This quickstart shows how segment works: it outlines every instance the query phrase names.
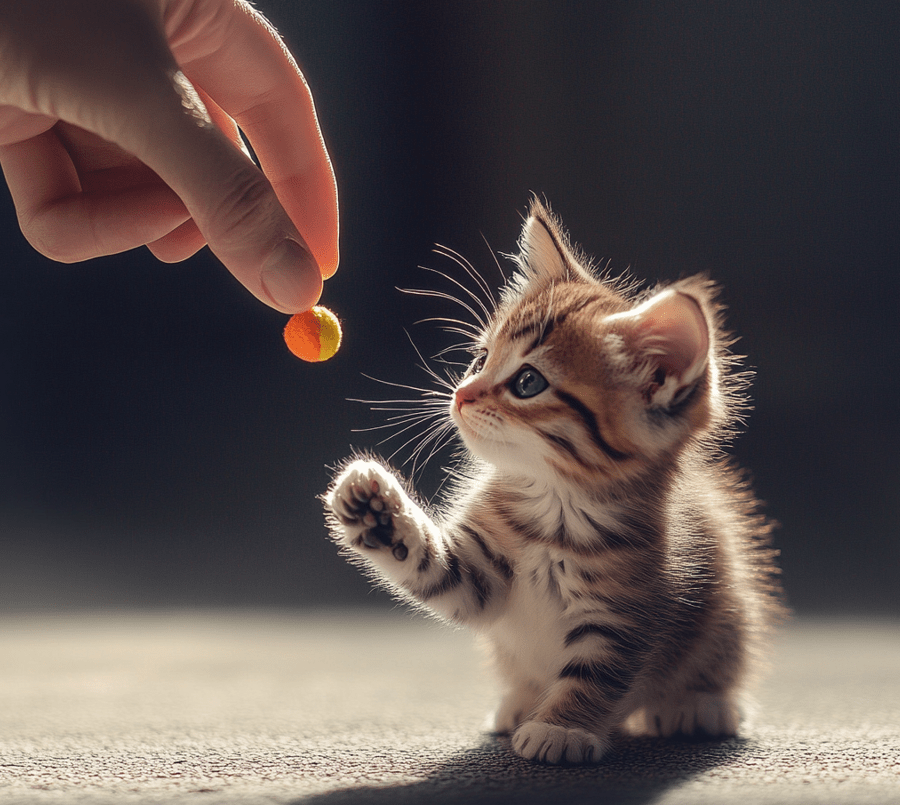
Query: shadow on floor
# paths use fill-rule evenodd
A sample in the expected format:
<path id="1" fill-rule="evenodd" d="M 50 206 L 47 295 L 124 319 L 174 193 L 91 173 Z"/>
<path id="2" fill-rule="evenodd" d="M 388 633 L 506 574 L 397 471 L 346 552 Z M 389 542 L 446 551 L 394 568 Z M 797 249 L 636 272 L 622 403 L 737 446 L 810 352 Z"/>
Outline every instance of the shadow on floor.
<path id="1" fill-rule="evenodd" d="M 752 742 L 743 739 L 715 740 L 682 739 L 678 740 L 632 739 L 621 741 L 613 752 L 595 767 L 564 767 L 533 764 L 512 754 L 508 739 L 486 738 L 481 745 L 466 751 L 429 771 L 426 779 L 412 784 L 349 788 L 296 800 L 291 805 L 408 805 L 436 802 L 440 805 L 511 802 L 517 805 L 539 805 L 562 802 L 573 805 L 602 802 L 606 805 L 642 805 L 656 801 L 664 792 L 714 768 L 738 760 Z"/>

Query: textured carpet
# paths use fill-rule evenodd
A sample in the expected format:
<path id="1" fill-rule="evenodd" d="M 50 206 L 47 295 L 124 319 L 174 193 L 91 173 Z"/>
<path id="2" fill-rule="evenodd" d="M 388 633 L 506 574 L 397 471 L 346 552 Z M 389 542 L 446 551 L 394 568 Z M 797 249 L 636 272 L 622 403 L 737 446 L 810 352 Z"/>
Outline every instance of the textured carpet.
<path id="1" fill-rule="evenodd" d="M 760 692 L 761 711 L 743 739 L 720 742 L 634 740 L 623 743 L 599 766 L 587 769 L 534 766 L 510 755 L 507 742 L 487 737 L 479 728 L 494 699 L 492 682 L 469 635 L 401 614 L 169 612 L 129 614 L 7 616 L 0 618 L 0 803 L 225 803 L 331 805 L 358 803 L 685 803 L 900 803 L 900 625 L 896 622 L 801 622 L 784 629 L 778 644 L 774 673 Z"/>

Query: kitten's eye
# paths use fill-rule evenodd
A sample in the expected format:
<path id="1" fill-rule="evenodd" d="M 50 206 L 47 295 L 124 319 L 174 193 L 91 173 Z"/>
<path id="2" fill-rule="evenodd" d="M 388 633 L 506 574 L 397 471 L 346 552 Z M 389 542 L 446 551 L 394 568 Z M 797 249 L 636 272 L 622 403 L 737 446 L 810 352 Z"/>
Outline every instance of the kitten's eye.
<path id="1" fill-rule="evenodd" d="M 515 396 L 521 398 L 528 398 L 536 396 L 546 389 L 549 385 L 548 381 L 536 370 L 530 367 L 524 367 L 514 379 L 510 387 Z"/>
<path id="2" fill-rule="evenodd" d="M 470 366 L 469 372 L 472 374 L 476 374 L 482 370 L 485 364 L 487 357 L 487 353 L 482 351 L 474 360 Z"/>

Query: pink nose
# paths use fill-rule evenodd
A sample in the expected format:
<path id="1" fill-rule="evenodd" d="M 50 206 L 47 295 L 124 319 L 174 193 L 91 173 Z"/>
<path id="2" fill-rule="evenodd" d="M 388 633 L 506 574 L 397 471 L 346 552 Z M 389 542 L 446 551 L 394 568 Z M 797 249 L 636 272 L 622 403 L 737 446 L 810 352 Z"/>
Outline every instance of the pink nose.
<path id="1" fill-rule="evenodd" d="M 454 397 L 456 407 L 459 411 L 464 404 L 471 404 L 477 401 L 483 392 L 483 388 L 476 382 L 466 382 L 456 390 Z"/>
<path id="2" fill-rule="evenodd" d="M 463 405 L 467 404 L 471 404 L 475 402 L 477 398 L 468 388 L 459 388 L 455 393 L 455 403 L 458 410 L 462 408 Z"/>

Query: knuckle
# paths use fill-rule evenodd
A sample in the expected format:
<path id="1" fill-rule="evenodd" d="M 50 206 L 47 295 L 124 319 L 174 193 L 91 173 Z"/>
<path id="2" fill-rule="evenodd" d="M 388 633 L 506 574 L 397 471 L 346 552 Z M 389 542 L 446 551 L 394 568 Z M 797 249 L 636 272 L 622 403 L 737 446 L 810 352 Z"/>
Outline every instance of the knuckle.
<path id="1" fill-rule="evenodd" d="M 227 184 L 227 190 L 211 208 L 208 220 L 209 239 L 228 249 L 242 248 L 250 238 L 258 240 L 261 232 L 272 228 L 278 221 L 281 211 L 273 190 L 263 175 L 255 167 L 251 166 L 236 173 Z"/>

